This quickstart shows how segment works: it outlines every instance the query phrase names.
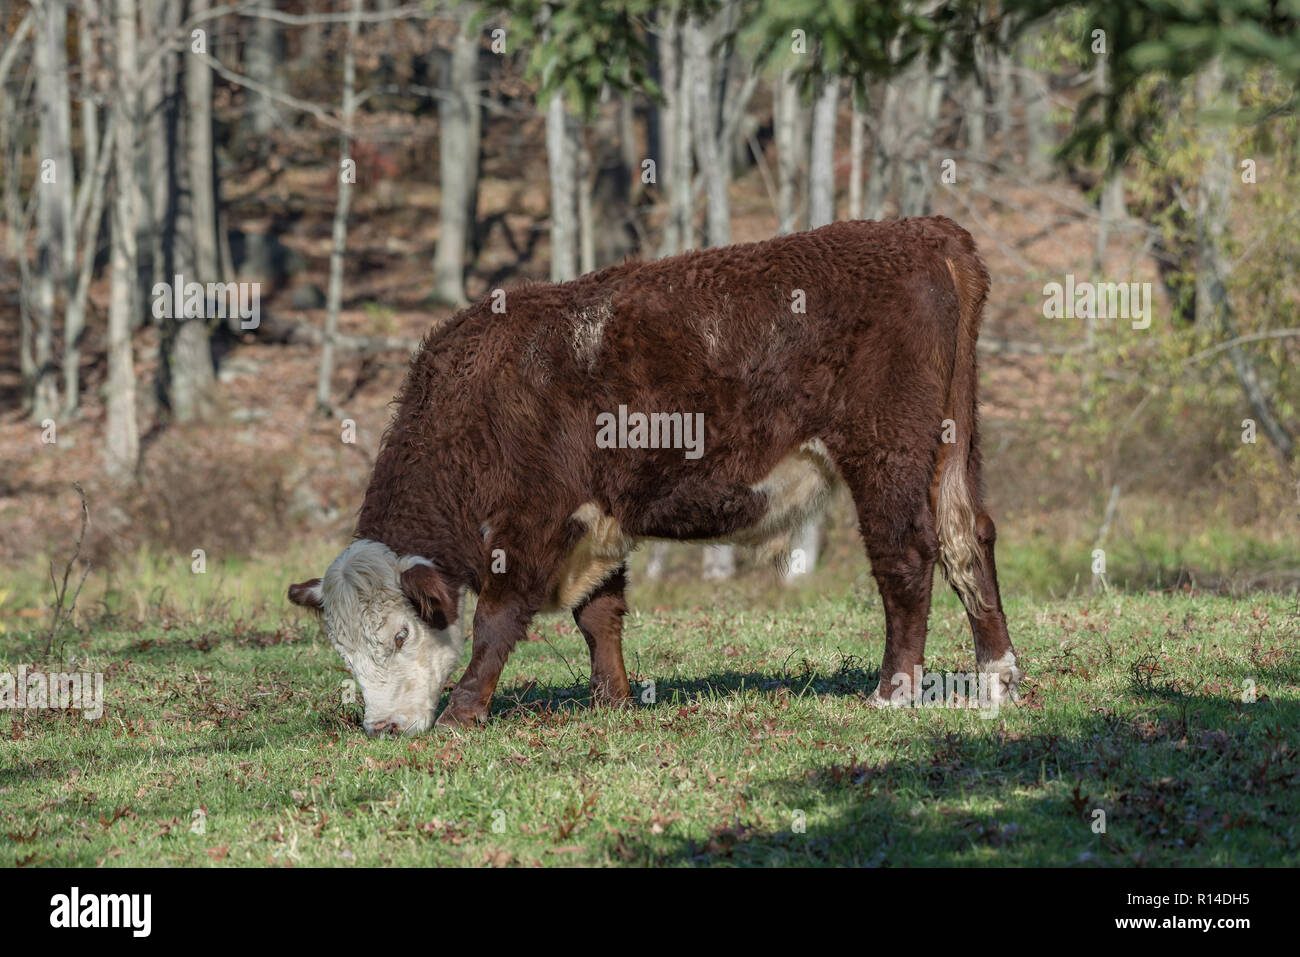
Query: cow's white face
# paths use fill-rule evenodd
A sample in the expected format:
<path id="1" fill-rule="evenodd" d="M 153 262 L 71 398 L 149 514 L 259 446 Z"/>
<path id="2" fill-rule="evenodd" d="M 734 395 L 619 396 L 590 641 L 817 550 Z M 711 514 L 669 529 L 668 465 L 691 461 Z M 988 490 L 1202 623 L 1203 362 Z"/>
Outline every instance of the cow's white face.
<path id="1" fill-rule="evenodd" d="M 457 596 L 451 596 L 428 560 L 418 556 L 399 556 L 384 544 L 362 538 L 351 545 L 332 563 L 323 578 L 291 586 L 289 593 L 292 602 L 321 610 L 326 634 L 354 677 L 365 701 L 363 726 L 367 734 L 423 732 L 432 725 L 443 687 L 459 659 L 465 637 L 457 617 Z"/>

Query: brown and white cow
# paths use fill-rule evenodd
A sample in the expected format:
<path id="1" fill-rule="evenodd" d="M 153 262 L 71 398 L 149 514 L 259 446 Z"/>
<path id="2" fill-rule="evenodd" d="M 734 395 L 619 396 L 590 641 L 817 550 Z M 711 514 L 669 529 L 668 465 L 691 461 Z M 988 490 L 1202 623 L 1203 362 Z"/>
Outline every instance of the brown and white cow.
<path id="1" fill-rule="evenodd" d="M 598 701 L 616 703 L 630 698 L 621 647 L 626 558 L 641 540 L 730 541 L 780 553 L 841 481 L 851 494 L 886 616 L 886 641 L 876 703 L 896 702 L 922 664 L 934 567 L 937 560 L 969 612 L 978 664 L 1003 694 L 1014 695 L 1020 675 L 1002 611 L 994 563 L 994 525 L 982 505 L 976 415 L 976 341 L 989 279 L 970 235 L 950 219 L 933 217 L 886 222 L 844 222 L 770 240 L 615 266 L 567 283 L 510 289 L 502 312 L 489 297 L 429 334 L 413 359 L 375 466 L 352 542 L 321 578 L 290 587 L 291 600 L 323 611 L 325 630 L 362 687 L 367 732 L 428 729 L 463 643 L 458 604 L 466 588 L 478 593 L 471 659 L 437 723 L 463 725 L 485 720 L 506 658 L 539 610 L 571 609 L 590 650 L 592 690 Z M 703 425 L 702 444 L 672 448 L 681 425 Z M 652 424 L 628 434 L 638 412 Z"/>

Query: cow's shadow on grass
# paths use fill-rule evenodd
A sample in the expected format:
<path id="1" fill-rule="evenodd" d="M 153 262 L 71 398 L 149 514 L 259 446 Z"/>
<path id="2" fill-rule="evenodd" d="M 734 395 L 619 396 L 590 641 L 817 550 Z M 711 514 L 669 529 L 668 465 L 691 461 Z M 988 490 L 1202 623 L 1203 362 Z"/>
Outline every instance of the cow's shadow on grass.
<path id="1" fill-rule="evenodd" d="M 797 670 L 784 665 L 777 671 L 736 670 L 720 671 L 699 677 L 651 678 L 629 675 L 632 693 L 641 707 L 676 707 L 756 691 L 761 694 L 783 694 L 843 697 L 867 697 L 878 684 L 879 668 L 865 668 L 865 659 L 842 655 L 839 666 L 831 671 L 819 671 L 805 664 Z M 576 673 L 572 684 L 541 685 L 528 681 L 498 689 L 494 703 L 493 715 L 580 710 L 594 706 L 586 673 Z"/>
<path id="2" fill-rule="evenodd" d="M 1032 693 L 1011 720 L 986 723 L 973 714 L 937 731 L 935 724 L 916 724 L 917 738 L 884 756 L 866 745 L 884 734 L 895 741 L 898 715 L 861 711 L 865 744 L 860 754 L 829 751 L 788 776 L 751 782 L 763 809 L 741 811 L 689 836 L 656 835 L 635 826 L 605 836 L 611 862 L 655 866 L 876 866 L 1051 865 L 1092 866 L 1273 865 L 1298 859 L 1300 843 L 1293 826 L 1300 801 L 1300 704 L 1284 699 L 1243 700 L 1239 693 L 1207 692 L 1138 667 L 1112 702 L 1066 712 L 1044 710 Z M 836 670 L 785 672 L 730 671 L 658 683 L 654 702 L 636 705 L 650 715 L 692 703 L 742 694 L 853 697 L 871 692 L 879 673 L 847 658 Z M 500 692 L 495 721 L 554 711 L 585 710 L 591 701 L 584 684 L 544 687 L 526 684 Z"/>

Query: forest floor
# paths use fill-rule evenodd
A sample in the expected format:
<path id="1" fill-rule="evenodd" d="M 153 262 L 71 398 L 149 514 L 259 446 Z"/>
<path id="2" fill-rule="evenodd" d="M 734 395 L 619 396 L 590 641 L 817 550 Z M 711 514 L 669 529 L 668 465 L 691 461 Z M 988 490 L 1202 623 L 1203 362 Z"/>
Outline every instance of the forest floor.
<path id="1" fill-rule="evenodd" d="M 0 778 L 0 865 L 202 865 L 225 866 L 564 865 L 1300 865 L 1300 618 L 1294 600 L 1268 594 L 1236 599 L 1170 593 L 1008 601 L 1009 626 L 1027 676 L 1020 703 L 991 712 L 932 706 L 883 712 L 866 705 L 881 655 L 883 616 L 874 592 L 861 581 L 844 592 L 803 591 L 777 611 L 699 592 L 699 602 L 635 611 L 627 620 L 626 653 L 637 704 L 624 711 L 590 708 L 585 644 L 567 618 L 540 619 L 508 663 L 489 724 L 474 730 L 368 740 L 347 691 L 348 674 L 311 617 L 253 623 L 221 612 L 191 622 L 117 615 L 64 634 L 56 647 L 61 668 L 103 674 L 103 715 L 90 721 L 77 711 L 0 712 L 5 755 Z M 944 593 L 932 612 L 927 669 L 960 673 L 974 669 L 968 628 L 953 596 Z M 36 638 L 14 635 L 1 647 L 0 673 L 38 659 Z"/>

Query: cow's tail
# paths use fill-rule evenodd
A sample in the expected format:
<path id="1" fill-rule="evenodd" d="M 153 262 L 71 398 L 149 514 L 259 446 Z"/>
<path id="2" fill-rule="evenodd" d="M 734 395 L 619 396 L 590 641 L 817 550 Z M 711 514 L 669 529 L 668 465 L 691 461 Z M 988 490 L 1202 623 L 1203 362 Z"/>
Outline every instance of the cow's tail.
<path id="1" fill-rule="evenodd" d="M 990 607 L 980 586 L 984 563 L 982 547 L 977 534 L 977 511 L 975 497 L 978 493 L 978 463 L 972 460 L 976 438 L 977 370 L 976 344 L 985 301 L 989 288 L 989 275 L 967 235 L 963 249 L 953 251 L 945 260 L 955 285 L 959 308 L 956 348 L 945 413 L 945 430 L 954 440 L 940 442 L 937 465 L 937 489 L 935 497 L 936 530 L 939 541 L 939 561 L 944 574 L 972 615 L 981 613 Z"/>

